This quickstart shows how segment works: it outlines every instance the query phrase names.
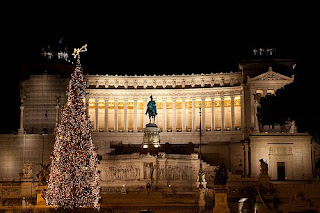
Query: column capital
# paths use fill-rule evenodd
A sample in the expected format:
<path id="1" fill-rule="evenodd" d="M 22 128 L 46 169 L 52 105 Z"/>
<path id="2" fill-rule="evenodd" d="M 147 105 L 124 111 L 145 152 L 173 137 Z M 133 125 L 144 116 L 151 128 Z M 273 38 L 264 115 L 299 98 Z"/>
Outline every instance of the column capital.
<path id="1" fill-rule="evenodd" d="M 162 97 L 162 101 L 165 102 L 167 101 L 167 98 L 166 97 Z"/>
<path id="2" fill-rule="evenodd" d="M 201 100 L 204 101 L 205 101 L 205 97 L 201 97 Z"/>
<path id="3" fill-rule="evenodd" d="M 221 96 L 220 94 L 221 101 L 224 101 L 225 97 L 223 93 Z"/>
<path id="4" fill-rule="evenodd" d="M 186 97 L 182 97 L 182 102 L 185 102 L 187 98 Z"/>
<path id="5" fill-rule="evenodd" d="M 95 100 L 96 103 L 99 102 L 99 98 L 96 97 Z"/>

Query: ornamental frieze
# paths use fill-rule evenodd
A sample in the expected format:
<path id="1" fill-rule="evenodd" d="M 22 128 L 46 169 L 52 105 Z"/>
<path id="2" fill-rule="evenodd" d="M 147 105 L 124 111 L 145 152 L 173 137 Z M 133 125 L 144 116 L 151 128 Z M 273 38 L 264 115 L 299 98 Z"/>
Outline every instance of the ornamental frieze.
<path id="1" fill-rule="evenodd" d="M 125 76 L 111 75 L 86 75 L 85 77 L 87 80 L 87 84 L 89 88 L 95 87 L 96 88 L 121 88 L 128 89 L 132 88 L 136 89 L 161 88 L 182 88 L 205 87 L 240 86 L 241 82 L 241 72 L 231 73 L 213 73 L 209 74 L 173 75 L 158 75 L 149 76 L 145 75 L 141 76 L 133 75 L 135 76 L 131 76 L 123 75 Z"/>

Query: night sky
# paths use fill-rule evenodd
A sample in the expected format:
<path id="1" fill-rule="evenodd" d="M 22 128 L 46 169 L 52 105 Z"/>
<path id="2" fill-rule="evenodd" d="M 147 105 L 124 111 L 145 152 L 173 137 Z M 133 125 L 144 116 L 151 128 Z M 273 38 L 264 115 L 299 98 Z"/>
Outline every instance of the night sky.
<path id="1" fill-rule="evenodd" d="M 250 19 L 246 20 L 234 19 L 230 22 L 222 22 L 209 16 L 185 19 L 180 18 L 163 20 L 160 16 L 154 20 L 149 17 L 136 19 L 132 17 L 121 19 L 117 17 L 100 22 L 93 21 L 77 25 L 70 21 L 62 25 L 61 22 L 38 22 L 39 17 L 32 20 L 22 20 L 4 27 L 2 38 L 2 61 L 1 66 L 2 80 L 1 89 L 2 93 L 1 110 L 3 117 L 0 127 L 0 133 L 9 133 L 19 128 L 19 102 L 18 81 L 27 74 L 22 72 L 22 64 L 35 64 L 40 62 L 42 48 L 49 45 L 54 49 L 61 40 L 62 44 L 68 47 L 70 55 L 73 49 L 88 43 L 88 52 L 82 54 L 82 64 L 85 69 L 85 73 L 96 74 L 140 75 L 145 74 L 149 75 L 158 74 L 181 74 L 237 71 L 237 62 L 251 52 L 253 47 L 277 47 L 285 56 L 292 55 L 304 66 L 305 77 L 310 73 L 314 74 L 320 67 L 312 67 L 309 61 L 312 57 L 311 51 L 313 44 L 312 33 L 308 33 L 311 37 L 302 36 L 298 33 L 305 32 L 305 28 L 298 28 L 294 20 L 287 18 L 282 21 L 274 19 L 268 19 L 257 23 Z"/>

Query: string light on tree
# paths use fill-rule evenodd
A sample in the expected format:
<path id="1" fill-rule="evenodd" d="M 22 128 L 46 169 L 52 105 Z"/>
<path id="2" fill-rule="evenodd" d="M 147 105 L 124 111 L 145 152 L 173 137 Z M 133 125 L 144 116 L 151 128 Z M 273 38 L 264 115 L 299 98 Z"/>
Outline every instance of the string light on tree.
<path id="1" fill-rule="evenodd" d="M 97 167 L 98 160 L 96 150 L 93 143 L 91 134 L 92 124 L 89 119 L 88 110 L 88 106 L 85 102 L 85 93 L 86 84 L 80 63 L 80 52 L 87 52 L 87 44 L 82 47 L 74 50 L 73 56 L 77 61 L 76 67 L 71 76 L 67 90 L 67 101 L 61 112 L 61 121 L 56 130 L 54 149 L 51 157 L 52 159 L 50 175 L 48 183 L 48 188 L 45 197 L 47 204 L 56 208 L 62 208 L 93 207 L 99 209 L 100 189 L 98 182 L 99 174 Z"/>

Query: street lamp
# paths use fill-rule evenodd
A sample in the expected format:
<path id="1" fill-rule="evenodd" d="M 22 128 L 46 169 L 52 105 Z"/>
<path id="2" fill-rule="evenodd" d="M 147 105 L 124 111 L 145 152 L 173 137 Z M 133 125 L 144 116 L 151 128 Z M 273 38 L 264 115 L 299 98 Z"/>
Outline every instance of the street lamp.
<path id="1" fill-rule="evenodd" d="M 200 165 L 202 168 L 201 157 L 201 141 L 202 133 L 201 129 L 202 131 L 201 122 L 202 124 L 201 119 L 201 107 L 199 108 L 200 122 L 200 131 L 199 129 L 200 134 L 200 138 L 198 139 L 200 139 L 199 148 L 199 153 Z"/>

